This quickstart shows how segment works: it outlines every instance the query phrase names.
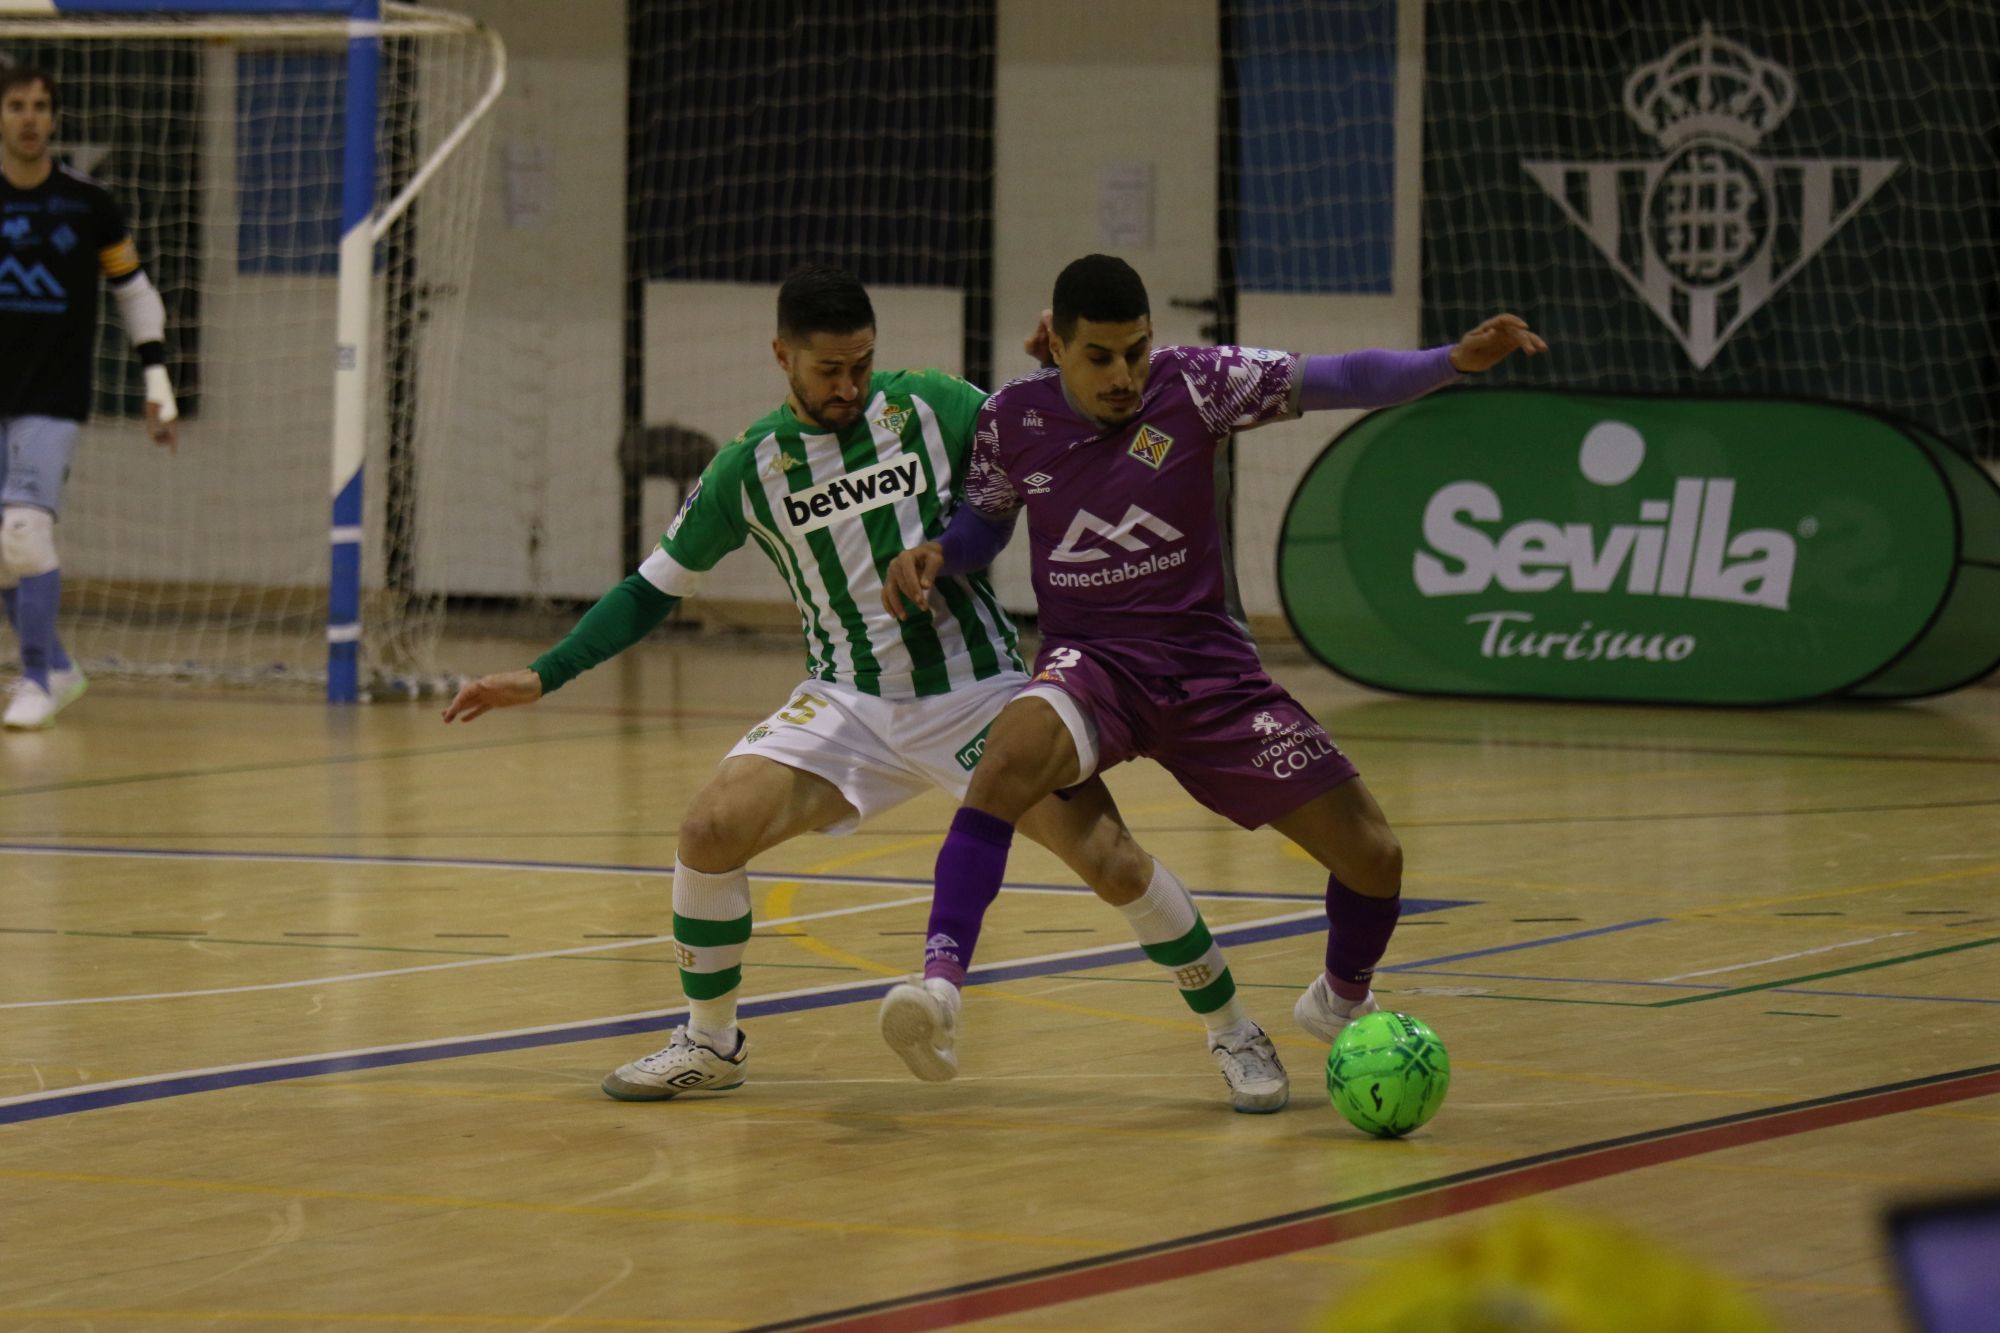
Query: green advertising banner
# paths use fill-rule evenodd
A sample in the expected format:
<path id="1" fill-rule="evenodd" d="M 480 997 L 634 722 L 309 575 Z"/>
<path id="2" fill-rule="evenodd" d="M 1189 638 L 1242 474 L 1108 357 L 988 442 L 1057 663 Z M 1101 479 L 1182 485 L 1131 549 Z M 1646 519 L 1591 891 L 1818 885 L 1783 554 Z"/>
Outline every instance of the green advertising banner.
<path id="1" fill-rule="evenodd" d="M 2000 650 L 1990 547 L 2000 531 L 2000 497 L 1982 471 L 1927 434 L 1847 407 L 1791 400 L 1653 398 L 1529 391 L 1445 394 L 1365 417 L 1336 440 L 1304 476 L 1289 507 L 1279 547 L 1279 585 L 1294 632 L 1328 667 L 1365 684 L 1403 692 L 1644 702 L 1775 704 L 1828 696 L 1870 683 L 1865 692 L 1893 698 L 1953 687 L 1990 670 Z M 1972 539 L 1961 511 L 1979 504 Z"/>

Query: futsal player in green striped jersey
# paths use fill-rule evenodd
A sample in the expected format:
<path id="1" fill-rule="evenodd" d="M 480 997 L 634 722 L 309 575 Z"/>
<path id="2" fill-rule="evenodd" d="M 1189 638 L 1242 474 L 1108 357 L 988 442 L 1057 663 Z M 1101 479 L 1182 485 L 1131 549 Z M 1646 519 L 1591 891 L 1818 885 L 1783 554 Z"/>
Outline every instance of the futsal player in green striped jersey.
<path id="1" fill-rule="evenodd" d="M 975 424 L 986 394 L 944 371 L 875 371 L 873 307 L 859 281 L 834 268 L 806 266 L 780 288 L 774 354 L 790 385 L 785 401 L 718 452 L 641 568 L 604 596 L 563 640 L 528 667 L 467 684 L 444 711 L 446 722 L 533 701 L 644 638 L 727 553 L 753 540 L 772 561 L 798 610 L 806 654 L 806 679 L 731 750 L 682 818 L 674 874 L 672 923 L 690 1017 L 663 1049 L 618 1067 L 602 1084 L 612 1098 L 649 1101 L 743 1085 L 748 1041 L 735 1022 L 742 959 L 752 928 L 747 862 L 806 831 L 839 834 L 933 787 L 962 799 L 992 719 L 1027 682 L 1013 627 L 983 569 L 939 579 L 930 610 L 898 620 L 882 604 L 883 572 L 902 550 L 939 536 L 960 498 Z M 1239 1112 L 1275 1112 L 1288 1101 L 1288 1079 L 1271 1041 L 1241 1008 L 1227 964 L 1184 885 L 1132 838 L 1103 783 L 1094 779 L 1027 812 L 1019 831 L 1051 849 L 1104 900 L 1120 908 L 1147 955 L 1165 970 L 1207 1029 L 1208 1045 Z"/>

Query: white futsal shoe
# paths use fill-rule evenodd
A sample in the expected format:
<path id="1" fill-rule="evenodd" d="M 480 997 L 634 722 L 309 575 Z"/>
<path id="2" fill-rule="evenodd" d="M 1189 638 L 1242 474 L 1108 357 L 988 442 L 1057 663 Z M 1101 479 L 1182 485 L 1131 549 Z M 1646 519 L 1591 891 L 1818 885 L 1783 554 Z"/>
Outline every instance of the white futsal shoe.
<path id="1" fill-rule="evenodd" d="M 1296 1001 L 1293 1013 L 1296 1024 L 1307 1033 L 1320 1041 L 1330 1044 L 1336 1040 L 1341 1030 L 1355 1019 L 1379 1011 L 1380 1007 L 1372 991 L 1360 1001 L 1347 1001 L 1332 993 L 1323 971 Z"/>
<path id="2" fill-rule="evenodd" d="M 1238 1028 L 1211 1040 L 1210 1050 L 1229 1088 L 1233 1107 L 1238 1113 L 1265 1114 L 1276 1112 L 1287 1105 L 1289 1098 L 1288 1076 L 1270 1038 L 1255 1022 L 1246 1022 Z"/>
<path id="3" fill-rule="evenodd" d="M 879 1012 L 879 1029 L 885 1041 L 918 1079 L 931 1082 L 952 1081 L 958 1071 L 955 1043 L 960 1000 L 958 989 L 943 979 L 934 978 L 897 984 L 885 994 Z"/>
<path id="4" fill-rule="evenodd" d="M 11 698 L 0 723 L 9 729 L 34 730 L 53 726 L 57 713 L 84 694 L 89 682 L 80 669 L 73 667 L 49 672 L 49 688 L 45 689 L 24 677 L 17 679 L 11 688 Z"/>
<path id="5" fill-rule="evenodd" d="M 694 1038 L 685 1027 L 675 1030 L 668 1044 L 657 1052 L 621 1066 L 604 1078 L 600 1087 L 608 1096 L 621 1101 L 667 1100 L 689 1091 L 728 1091 L 744 1084 L 747 1061 L 747 1036 L 739 1030 L 735 1051 L 727 1056 Z"/>

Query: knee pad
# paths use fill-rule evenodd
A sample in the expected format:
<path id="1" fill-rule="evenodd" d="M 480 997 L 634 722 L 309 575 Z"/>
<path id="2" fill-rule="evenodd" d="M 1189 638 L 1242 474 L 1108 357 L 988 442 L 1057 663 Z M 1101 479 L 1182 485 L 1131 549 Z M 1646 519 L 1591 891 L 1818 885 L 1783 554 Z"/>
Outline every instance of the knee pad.
<path id="1" fill-rule="evenodd" d="M 0 511 L 0 561 L 13 581 L 48 573 L 59 567 L 53 538 L 54 517 L 43 510 L 24 507 L 10 507 Z"/>

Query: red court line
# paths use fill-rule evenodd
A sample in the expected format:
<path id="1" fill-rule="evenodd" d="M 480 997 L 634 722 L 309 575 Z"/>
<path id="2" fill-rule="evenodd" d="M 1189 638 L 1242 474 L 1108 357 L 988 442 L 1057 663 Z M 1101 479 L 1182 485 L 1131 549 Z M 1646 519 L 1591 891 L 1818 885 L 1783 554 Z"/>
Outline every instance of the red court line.
<path id="1" fill-rule="evenodd" d="M 760 1327 L 766 1330 L 813 1330 L 817 1333 L 919 1333 L 1131 1289 L 1372 1235 L 1699 1155 L 1910 1111 L 2000 1093 L 2000 1065 L 1990 1065 L 1896 1085 L 1856 1091 L 1562 1150 L 1279 1218 L 1094 1259 L 987 1280 L 967 1287 Z"/>

